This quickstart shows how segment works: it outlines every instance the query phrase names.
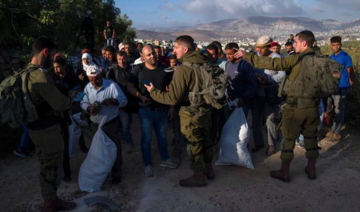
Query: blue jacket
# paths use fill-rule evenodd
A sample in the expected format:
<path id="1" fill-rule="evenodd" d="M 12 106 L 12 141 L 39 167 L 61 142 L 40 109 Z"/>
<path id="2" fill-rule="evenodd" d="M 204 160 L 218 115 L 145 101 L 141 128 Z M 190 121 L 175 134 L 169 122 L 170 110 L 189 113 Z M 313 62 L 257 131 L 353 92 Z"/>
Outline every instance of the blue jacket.
<path id="1" fill-rule="evenodd" d="M 227 88 L 228 97 L 231 101 L 237 98 L 241 98 L 244 102 L 248 102 L 255 96 L 257 89 L 257 83 L 255 75 L 255 69 L 251 64 L 244 60 L 240 60 L 238 67 L 237 72 L 235 72 L 236 76 L 231 80 L 232 85 Z M 228 63 L 226 67 L 228 73 Z"/>

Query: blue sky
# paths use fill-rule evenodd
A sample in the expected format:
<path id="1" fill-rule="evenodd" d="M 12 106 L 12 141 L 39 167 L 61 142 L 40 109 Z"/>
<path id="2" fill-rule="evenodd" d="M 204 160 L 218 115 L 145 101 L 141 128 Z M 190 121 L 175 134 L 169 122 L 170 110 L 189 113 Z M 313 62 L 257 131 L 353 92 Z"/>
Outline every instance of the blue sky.
<path id="1" fill-rule="evenodd" d="M 207 23 L 218 20 L 234 18 L 240 18 L 259 15 L 280 17 L 295 16 L 309 17 L 319 19 L 332 19 L 347 22 L 360 18 L 360 0 L 116 0 L 116 6 L 121 9 L 122 14 L 127 14 L 133 22 L 133 26 L 138 29 L 144 29 L 156 27 L 190 26 L 203 23 Z"/>

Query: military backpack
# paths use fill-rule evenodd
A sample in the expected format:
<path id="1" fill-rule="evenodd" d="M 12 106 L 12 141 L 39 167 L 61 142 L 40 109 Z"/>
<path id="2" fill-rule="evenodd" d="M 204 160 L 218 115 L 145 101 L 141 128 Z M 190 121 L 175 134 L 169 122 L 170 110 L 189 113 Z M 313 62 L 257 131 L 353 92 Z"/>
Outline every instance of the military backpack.
<path id="1" fill-rule="evenodd" d="M 36 111 L 35 106 L 31 100 L 28 90 L 28 77 L 31 72 L 39 68 L 40 67 L 30 67 L 13 74 L 1 82 L 0 87 L 0 122 L 3 124 L 9 124 L 13 128 L 19 127 L 22 124 L 24 124 L 36 121 L 38 119 L 38 115 Z"/>
<path id="2" fill-rule="evenodd" d="M 226 73 L 217 65 L 209 61 L 202 65 L 194 64 L 188 62 L 184 62 L 181 64 L 191 67 L 194 72 L 195 76 L 195 84 L 193 90 L 189 94 L 189 99 L 192 107 L 198 107 L 206 104 L 210 105 L 215 108 L 219 109 L 223 107 L 227 104 L 226 93 L 227 86 L 231 83 L 230 80 L 230 75 Z"/>
<path id="3" fill-rule="evenodd" d="M 280 86 L 279 92 L 279 96 L 290 96 L 300 98 L 311 99 L 322 98 L 330 96 L 338 90 L 339 80 L 340 75 L 342 71 L 342 66 L 337 62 L 325 56 L 319 56 L 314 53 L 309 53 L 301 56 L 296 64 L 301 63 L 301 69 L 299 75 L 294 81 L 290 81 L 287 76 L 283 81 Z"/>

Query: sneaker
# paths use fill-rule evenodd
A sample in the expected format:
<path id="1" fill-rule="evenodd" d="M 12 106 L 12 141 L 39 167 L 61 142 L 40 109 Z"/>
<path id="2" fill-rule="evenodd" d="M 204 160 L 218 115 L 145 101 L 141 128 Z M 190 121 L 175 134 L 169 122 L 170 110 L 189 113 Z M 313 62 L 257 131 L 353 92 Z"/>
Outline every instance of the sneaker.
<path id="1" fill-rule="evenodd" d="M 154 172 L 153 171 L 152 166 L 146 166 L 145 169 L 145 177 L 153 177 L 154 176 Z"/>
<path id="2" fill-rule="evenodd" d="M 304 149 L 305 147 L 304 141 L 303 140 L 299 140 L 299 142 L 296 142 L 296 146 L 299 148 Z"/>
<path id="3" fill-rule="evenodd" d="M 171 159 L 169 159 L 165 161 L 161 161 L 161 162 L 160 166 L 165 167 L 171 168 L 174 169 L 178 167 L 178 165 L 174 163 Z"/>
<path id="4" fill-rule="evenodd" d="M 32 156 L 32 155 L 26 151 L 18 151 L 16 148 L 16 151 L 15 149 L 13 153 L 15 154 L 15 155 L 25 159 L 33 157 Z"/>
<path id="5" fill-rule="evenodd" d="M 126 144 L 125 147 L 125 152 L 129 154 L 130 153 L 132 152 L 132 145 L 130 144 Z"/>

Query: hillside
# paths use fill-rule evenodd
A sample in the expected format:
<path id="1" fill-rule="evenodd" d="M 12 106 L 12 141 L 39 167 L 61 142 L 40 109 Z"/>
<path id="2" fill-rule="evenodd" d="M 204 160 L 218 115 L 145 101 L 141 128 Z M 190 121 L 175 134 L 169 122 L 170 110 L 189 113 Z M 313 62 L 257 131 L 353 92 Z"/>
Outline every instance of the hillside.
<path id="1" fill-rule="evenodd" d="M 182 34 L 188 34 L 198 38 L 197 40 L 206 41 L 223 38 L 230 38 L 235 37 L 239 38 L 246 37 L 257 37 L 260 35 L 268 35 L 272 37 L 288 37 L 289 34 L 294 34 L 303 30 L 310 30 L 314 32 L 317 37 L 329 37 L 335 35 L 343 35 L 360 36 L 360 19 L 347 23 L 345 23 L 330 19 L 322 20 L 314 19 L 303 17 L 274 17 L 254 16 L 256 17 L 251 17 L 239 19 L 229 19 L 198 25 L 191 27 L 178 27 L 164 28 L 148 31 L 150 30 L 138 30 L 137 37 L 145 39 L 163 39 L 168 40 Z"/>

